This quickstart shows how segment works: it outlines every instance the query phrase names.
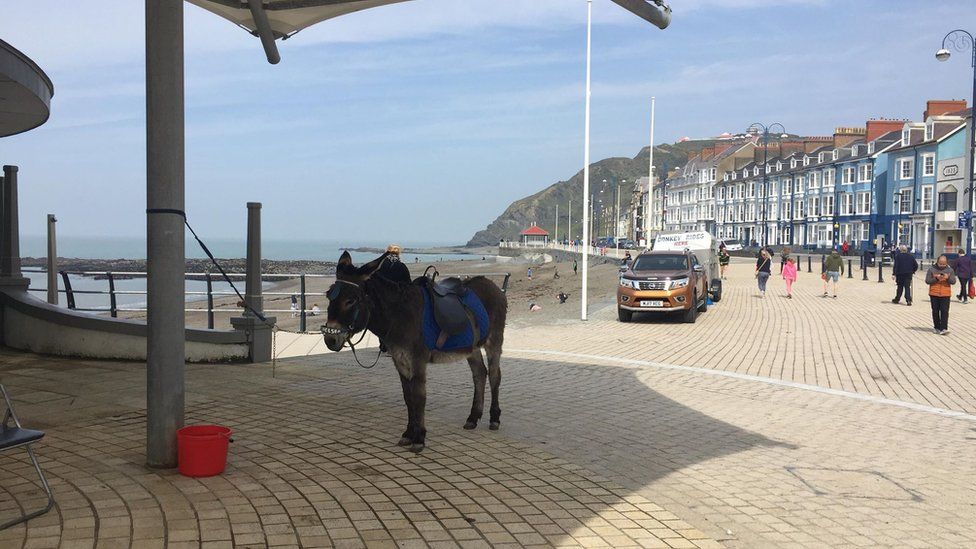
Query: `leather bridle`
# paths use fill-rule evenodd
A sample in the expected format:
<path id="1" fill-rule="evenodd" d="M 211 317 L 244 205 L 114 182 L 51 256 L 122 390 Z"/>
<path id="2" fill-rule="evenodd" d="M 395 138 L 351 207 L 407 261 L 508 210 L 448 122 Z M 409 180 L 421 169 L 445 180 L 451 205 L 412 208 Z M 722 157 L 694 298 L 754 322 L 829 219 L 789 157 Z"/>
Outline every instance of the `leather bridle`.
<path id="1" fill-rule="evenodd" d="M 356 350 L 356 346 L 362 342 L 366 335 L 371 317 L 371 313 L 367 300 L 367 293 L 365 287 L 357 283 L 349 281 L 336 279 L 336 284 L 345 284 L 355 287 L 361 295 L 351 322 L 344 326 L 337 328 L 333 328 L 326 326 L 321 326 L 320 330 L 323 335 L 339 335 L 344 334 L 347 336 L 342 346 L 348 345 L 352 351 L 356 361 L 363 369 L 371 369 L 377 364 L 382 354 L 382 350 L 378 351 L 377 356 L 373 363 L 368 366 L 364 365 L 358 358 Z M 366 313 L 366 320 L 361 329 L 356 329 L 356 323 L 361 313 L 362 307 L 365 307 Z M 360 331 L 362 332 L 359 340 L 354 343 L 352 341 L 354 334 Z M 330 301 L 334 299 L 327 294 L 332 294 L 331 290 L 326 294 Z"/>

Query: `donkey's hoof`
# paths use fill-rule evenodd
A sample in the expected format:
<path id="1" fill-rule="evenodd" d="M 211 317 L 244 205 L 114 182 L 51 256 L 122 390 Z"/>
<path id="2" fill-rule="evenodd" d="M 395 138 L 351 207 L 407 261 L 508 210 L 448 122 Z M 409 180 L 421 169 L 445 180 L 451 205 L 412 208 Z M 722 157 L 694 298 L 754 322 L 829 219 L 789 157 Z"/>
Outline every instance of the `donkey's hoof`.
<path id="1" fill-rule="evenodd" d="M 477 426 L 477 422 L 468 420 L 464 425 L 463 428 L 466 430 L 472 430 L 476 428 Z"/>
<path id="2" fill-rule="evenodd" d="M 500 422 L 496 421 L 492 421 L 489 425 L 489 429 L 493 431 L 498 430 L 500 426 Z"/>
<path id="3" fill-rule="evenodd" d="M 425 447 L 425 443 L 414 443 L 410 445 L 410 451 L 414 453 L 419 453 L 423 451 Z"/>
<path id="4" fill-rule="evenodd" d="M 408 437 L 404 436 L 397 442 L 397 446 L 403 447 L 412 445 L 413 441 Z"/>

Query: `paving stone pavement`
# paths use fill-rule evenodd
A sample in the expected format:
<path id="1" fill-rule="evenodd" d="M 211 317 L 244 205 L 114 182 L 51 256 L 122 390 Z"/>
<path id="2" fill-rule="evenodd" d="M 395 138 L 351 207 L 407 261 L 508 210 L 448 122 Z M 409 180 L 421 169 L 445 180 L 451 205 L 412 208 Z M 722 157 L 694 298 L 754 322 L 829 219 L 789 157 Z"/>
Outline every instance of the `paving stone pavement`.
<path id="1" fill-rule="evenodd" d="M 624 325 L 611 320 L 612 308 L 596 312 L 590 322 L 509 330 L 503 364 L 501 431 L 461 430 L 471 400 L 470 372 L 464 364 L 431 366 L 428 394 L 429 448 L 418 457 L 393 446 L 406 417 L 395 372 L 386 358 L 373 371 L 357 368 L 348 353 L 284 359 L 272 380 L 269 365 L 188 365 L 189 421 L 226 423 L 236 431 L 227 475 L 197 480 L 143 468 L 144 368 L 142 364 L 60 360 L 6 352 L 0 355 L 0 378 L 14 391 L 24 419 L 49 431 L 38 449 L 59 501 L 57 510 L 27 525 L 0 532 L 0 547 L 307 546 L 522 546 L 527 545 L 691 547 L 976 547 L 976 420 L 971 389 L 953 378 L 972 371 L 945 360 L 964 351 L 971 310 L 953 305 L 949 337 L 909 329 L 927 324 L 928 304 L 921 296 L 912 309 L 881 302 L 890 285 L 846 280 L 838 301 L 816 297 L 820 280 L 804 275 L 795 300 L 750 297 L 751 273 L 734 273 L 726 298 L 692 326 L 657 320 Z M 39 491 L 26 460 L 0 455 L 0 517 L 13 514 L 13 501 L 39 501 Z M 849 349 L 872 319 L 884 320 L 863 339 L 888 349 L 887 354 L 835 353 L 834 348 Z M 853 381 L 872 371 L 893 377 L 859 385 Z M 916 406 L 909 409 L 875 397 L 897 399 Z M 768 382 L 808 382 L 810 388 Z"/>

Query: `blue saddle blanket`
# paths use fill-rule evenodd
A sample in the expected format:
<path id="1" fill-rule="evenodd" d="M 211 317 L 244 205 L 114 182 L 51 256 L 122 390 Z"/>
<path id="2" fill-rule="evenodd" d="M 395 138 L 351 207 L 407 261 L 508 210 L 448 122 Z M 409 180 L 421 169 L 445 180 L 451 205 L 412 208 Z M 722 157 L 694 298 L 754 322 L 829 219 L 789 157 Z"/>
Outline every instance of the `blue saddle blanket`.
<path id="1" fill-rule="evenodd" d="M 424 302 L 423 323 L 422 329 L 425 346 L 430 350 L 448 351 L 473 348 L 475 345 L 473 329 L 469 326 L 464 332 L 448 337 L 442 347 L 438 349 L 436 345 L 441 331 L 435 319 L 432 301 L 428 291 L 423 289 Z M 477 343 L 483 342 L 489 336 L 489 320 L 487 311 L 475 292 L 468 290 L 461 299 L 462 303 L 471 311 L 478 327 L 481 339 Z"/>

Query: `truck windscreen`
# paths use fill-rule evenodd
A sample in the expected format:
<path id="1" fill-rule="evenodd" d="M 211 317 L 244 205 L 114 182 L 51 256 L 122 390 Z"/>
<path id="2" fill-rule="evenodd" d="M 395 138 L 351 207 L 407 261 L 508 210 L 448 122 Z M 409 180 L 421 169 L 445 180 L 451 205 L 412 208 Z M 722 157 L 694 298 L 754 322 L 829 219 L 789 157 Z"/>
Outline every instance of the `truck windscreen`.
<path id="1" fill-rule="evenodd" d="M 686 256 L 682 255 L 648 255 L 638 257 L 632 268 L 635 271 L 666 271 L 683 270 L 688 268 Z"/>

